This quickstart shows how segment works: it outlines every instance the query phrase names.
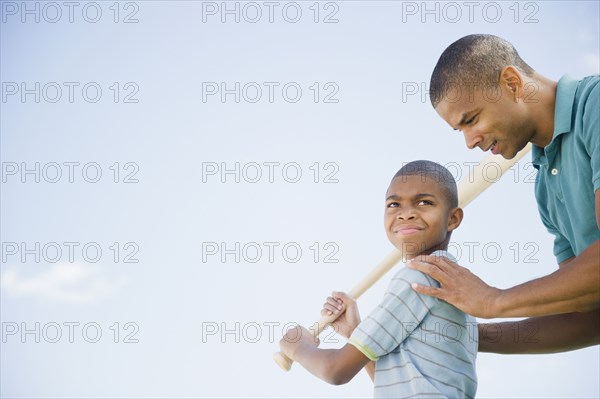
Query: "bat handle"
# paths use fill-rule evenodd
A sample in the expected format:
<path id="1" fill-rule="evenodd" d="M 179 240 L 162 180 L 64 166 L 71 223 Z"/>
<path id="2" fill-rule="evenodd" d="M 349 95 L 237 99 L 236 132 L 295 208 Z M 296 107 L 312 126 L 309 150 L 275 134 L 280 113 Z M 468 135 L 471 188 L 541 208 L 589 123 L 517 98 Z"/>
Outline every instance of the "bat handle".
<path id="1" fill-rule="evenodd" d="M 286 356 L 284 353 L 280 352 L 276 352 L 273 356 L 274 361 L 275 361 L 280 368 L 285 371 L 289 371 L 291 369 L 293 362 L 293 360 Z"/>
<path id="2" fill-rule="evenodd" d="M 316 337 L 339 316 L 335 315 L 331 315 L 329 316 L 323 316 L 309 328 L 309 331 Z M 274 360 L 281 369 L 288 372 L 291 368 L 294 361 L 281 352 L 276 352 L 273 356 Z"/>

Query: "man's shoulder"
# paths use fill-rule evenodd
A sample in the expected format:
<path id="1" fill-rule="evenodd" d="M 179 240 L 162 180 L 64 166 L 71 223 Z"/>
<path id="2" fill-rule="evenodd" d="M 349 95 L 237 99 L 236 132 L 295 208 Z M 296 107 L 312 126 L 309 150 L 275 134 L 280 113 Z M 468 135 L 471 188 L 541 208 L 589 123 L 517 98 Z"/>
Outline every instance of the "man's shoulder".
<path id="1" fill-rule="evenodd" d="M 581 106 L 585 106 L 589 101 L 593 101 L 597 104 L 599 100 L 600 96 L 600 75 L 592 75 L 584 78 L 579 81 L 576 96 L 580 105 Z"/>
<path id="2" fill-rule="evenodd" d="M 587 147 L 592 138 L 597 137 L 597 133 L 600 110 L 600 75 L 591 75 L 580 80 L 576 93 L 577 110 L 573 114 L 573 118 L 580 118 L 580 122 L 575 124 L 574 132 L 578 142 L 582 142 Z M 596 139 L 596 144 L 599 142 Z"/>
<path id="3" fill-rule="evenodd" d="M 584 87 L 597 85 L 600 81 L 600 75 L 596 74 L 597 75 L 593 75 L 587 76 L 585 77 L 580 80 L 580 85 L 583 85 Z"/>

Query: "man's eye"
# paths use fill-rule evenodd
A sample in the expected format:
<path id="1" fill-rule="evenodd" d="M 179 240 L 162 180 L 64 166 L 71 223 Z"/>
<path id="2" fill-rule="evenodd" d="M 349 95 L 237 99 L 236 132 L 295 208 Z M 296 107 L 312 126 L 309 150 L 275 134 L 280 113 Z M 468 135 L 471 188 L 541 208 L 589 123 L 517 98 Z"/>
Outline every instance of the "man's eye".
<path id="1" fill-rule="evenodd" d="M 465 120 L 465 125 L 470 125 L 475 121 L 476 117 L 476 115 L 474 116 L 468 120 L 466 122 Z"/>

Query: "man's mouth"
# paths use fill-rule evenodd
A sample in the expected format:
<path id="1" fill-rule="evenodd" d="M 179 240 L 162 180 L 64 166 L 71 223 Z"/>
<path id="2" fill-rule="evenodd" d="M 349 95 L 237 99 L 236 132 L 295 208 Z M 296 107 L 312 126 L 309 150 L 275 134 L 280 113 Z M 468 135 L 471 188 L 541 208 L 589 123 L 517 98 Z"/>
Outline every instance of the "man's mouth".
<path id="1" fill-rule="evenodd" d="M 489 147 L 487 151 L 491 151 L 492 153 L 496 155 L 497 153 L 497 141 L 493 141 L 493 142 L 490 147 Z"/>

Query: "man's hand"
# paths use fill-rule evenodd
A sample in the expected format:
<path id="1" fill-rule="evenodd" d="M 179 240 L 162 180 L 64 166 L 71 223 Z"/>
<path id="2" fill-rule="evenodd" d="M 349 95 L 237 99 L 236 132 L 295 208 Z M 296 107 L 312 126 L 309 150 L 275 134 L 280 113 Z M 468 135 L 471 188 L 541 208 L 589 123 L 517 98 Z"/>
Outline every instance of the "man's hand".
<path id="1" fill-rule="evenodd" d="M 425 273 L 440 283 L 440 288 L 424 286 L 413 283 L 412 288 L 419 293 L 439 298 L 453 305 L 466 313 L 476 317 L 489 318 L 496 317 L 494 307 L 495 302 L 499 297 L 502 291 L 488 285 L 470 271 L 445 257 L 435 256 L 419 256 L 410 261 L 407 265 L 408 267 Z"/>
<path id="2" fill-rule="evenodd" d="M 296 361 L 296 351 L 301 347 L 305 346 L 317 348 L 319 344 L 319 338 L 313 335 L 313 333 L 301 326 L 296 326 L 295 328 L 289 329 L 280 341 L 280 348 L 282 352 L 292 360 Z"/>

